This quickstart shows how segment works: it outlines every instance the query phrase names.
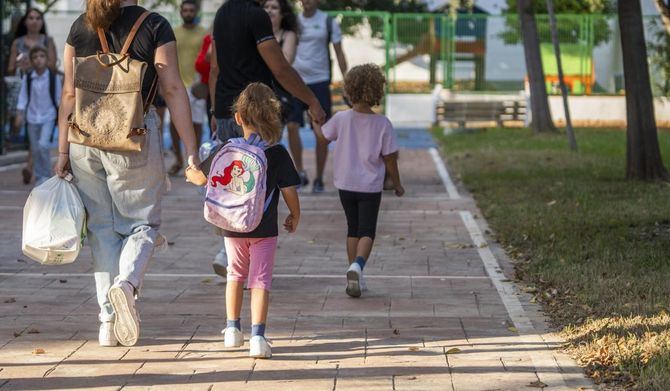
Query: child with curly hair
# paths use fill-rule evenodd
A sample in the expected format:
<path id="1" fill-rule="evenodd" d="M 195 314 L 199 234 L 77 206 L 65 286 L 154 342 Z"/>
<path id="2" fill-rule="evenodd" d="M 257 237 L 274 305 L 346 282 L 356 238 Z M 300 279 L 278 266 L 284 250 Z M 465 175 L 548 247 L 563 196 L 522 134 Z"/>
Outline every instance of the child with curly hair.
<path id="1" fill-rule="evenodd" d="M 242 233 L 223 230 L 228 258 L 226 296 L 227 326 L 223 331 L 225 347 L 240 347 L 245 343 L 240 321 L 244 281 L 251 292 L 251 336 L 249 340 L 250 357 L 259 358 L 271 358 L 271 348 L 265 337 L 265 330 L 278 234 L 278 210 L 279 194 L 280 192 L 289 210 L 289 214 L 283 225 L 285 230 L 291 233 L 296 231 L 300 217 L 300 207 L 296 186 L 300 184 L 300 178 L 287 150 L 278 143 L 281 137 L 281 121 L 280 104 L 271 88 L 261 83 L 251 83 L 239 96 L 233 108 L 235 121 L 242 127 L 245 140 L 256 134 L 269 146 L 264 150 L 267 161 L 266 194 L 265 198 L 267 207 L 257 228 L 248 233 Z M 241 178 L 244 169 L 242 165 L 233 162 L 221 180 L 221 185 L 227 186 L 234 185 L 233 191 L 243 191 L 239 186 L 245 186 Z M 202 185 L 206 183 L 213 157 L 217 153 L 212 153 L 200 167 L 203 172 L 189 168 L 186 173 L 189 180 L 195 184 Z M 236 176 L 242 184 L 235 184 Z"/>
<path id="2" fill-rule="evenodd" d="M 353 297 L 359 297 L 366 288 L 362 273 L 371 252 L 374 241 L 385 173 L 389 173 L 396 196 L 401 197 L 404 193 L 399 174 L 397 160 L 398 154 L 393 127 L 390 121 L 384 116 L 373 112 L 372 108 L 380 103 L 384 95 L 385 78 L 378 66 L 370 63 L 352 68 L 346 75 L 344 82 L 344 93 L 352 105 L 352 109 L 336 113 L 322 128 L 322 136 L 331 141 L 336 141 L 333 160 L 334 184 L 338 190 L 348 225 L 346 245 L 349 265 L 346 275 L 347 279 L 346 293 Z"/>

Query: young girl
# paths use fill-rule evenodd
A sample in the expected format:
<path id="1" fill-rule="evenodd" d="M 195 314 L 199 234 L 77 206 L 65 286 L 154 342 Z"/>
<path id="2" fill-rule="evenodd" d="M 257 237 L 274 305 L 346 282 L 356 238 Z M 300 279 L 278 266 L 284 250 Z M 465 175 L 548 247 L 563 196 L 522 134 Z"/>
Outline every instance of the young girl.
<path id="1" fill-rule="evenodd" d="M 241 347 L 244 342 L 240 321 L 240 316 L 243 299 L 243 286 L 245 279 L 251 292 L 251 319 L 252 323 L 249 356 L 256 358 L 271 358 L 271 349 L 265 337 L 265 330 L 278 232 L 278 193 L 281 192 L 290 212 L 284 223 L 284 229 L 291 233 L 295 232 L 300 218 L 300 209 L 296 186 L 300 184 L 300 178 L 285 147 L 277 144 L 281 137 L 280 104 L 271 89 L 262 83 L 251 83 L 239 96 L 234 106 L 235 120 L 243 128 L 245 140 L 255 133 L 269 146 L 265 151 L 267 160 L 266 197 L 273 197 L 259 225 L 253 232 L 241 233 L 222 230 L 228 259 L 226 297 L 227 327 L 223 330 L 225 347 Z M 206 159 L 201 167 L 205 174 L 192 169 L 187 169 L 187 176 L 191 182 L 203 185 L 212 159 Z M 236 178 L 242 181 L 240 167 L 232 167 L 227 179 L 229 187 Z"/>
<path id="2" fill-rule="evenodd" d="M 334 184 L 339 190 L 340 199 L 347 219 L 348 230 L 346 243 L 349 263 L 346 292 L 349 296 L 358 297 L 365 288 L 362 272 L 371 252 L 375 237 L 378 213 L 380 205 L 385 171 L 390 175 L 396 196 L 400 197 L 404 194 L 399 175 L 397 161 L 398 151 L 391 122 L 385 116 L 373 113 L 372 108 L 380 103 L 384 95 L 385 79 L 379 67 L 371 63 L 355 67 L 347 72 L 344 82 L 344 92 L 354 108 L 338 113 L 322 127 L 322 136 L 331 141 L 337 141 L 333 157 Z"/>

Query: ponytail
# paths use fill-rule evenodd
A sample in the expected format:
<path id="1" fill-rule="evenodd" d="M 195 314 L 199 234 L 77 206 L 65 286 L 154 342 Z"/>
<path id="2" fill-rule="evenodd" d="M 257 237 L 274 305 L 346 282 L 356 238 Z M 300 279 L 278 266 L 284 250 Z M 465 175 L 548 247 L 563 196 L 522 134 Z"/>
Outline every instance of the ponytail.
<path id="1" fill-rule="evenodd" d="M 86 12 L 85 19 L 89 26 L 94 30 L 99 28 L 108 29 L 120 14 L 121 0 L 86 0 Z"/>

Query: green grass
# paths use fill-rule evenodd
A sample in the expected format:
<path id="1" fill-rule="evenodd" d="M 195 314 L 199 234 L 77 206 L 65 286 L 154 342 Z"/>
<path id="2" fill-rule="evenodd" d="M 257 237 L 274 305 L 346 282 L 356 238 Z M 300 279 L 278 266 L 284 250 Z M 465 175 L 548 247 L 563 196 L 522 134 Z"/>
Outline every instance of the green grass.
<path id="1" fill-rule="evenodd" d="M 542 301 L 555 324 L 565 327 L 565 336 L 592 376 L 598 381 L 616 381 L 645 389 L 670 390 L 670 323 L 665 314 L 670 311 L 670 186 L 665 183 L 634 182 L 625 180 L 625 133 L 620 130 L 576 129 L 580 152 L 569 153 L 565 135 L 534 136 L 528 129 L 490 129 L 485 131 L 444 135 L 437 129 L 434 134 L 442 143 L 449 163 L 475 197 L 483 213 L 496 232 L 497 237 L 516 261 L 517 276 L 531 286 L 526 291 L 536 292 L 537 300 Z M 662 153 L 670 161 L 670 133 L 660 133 Z M 588 355 L 606 346 L 609 359 L 595 358 Z"/>

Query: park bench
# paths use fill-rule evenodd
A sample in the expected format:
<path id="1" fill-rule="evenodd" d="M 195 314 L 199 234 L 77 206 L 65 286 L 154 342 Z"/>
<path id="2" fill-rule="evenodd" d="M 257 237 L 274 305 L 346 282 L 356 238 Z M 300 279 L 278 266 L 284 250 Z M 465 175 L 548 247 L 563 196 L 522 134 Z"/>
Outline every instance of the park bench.
<path id="1" fill-rule="evenodd" d="M 526 102 L 522 99 L 498 99 L 496 100 L 440 100 L 436 108 L 436 117 L 437 123 L 456 123 L 461 128 L 465 128 L 468 122 L 494 122 L 500 127 L 505 127 L 505 122 L 514 121 L 517 123 L 525 121 L 526 112 Z"/>

